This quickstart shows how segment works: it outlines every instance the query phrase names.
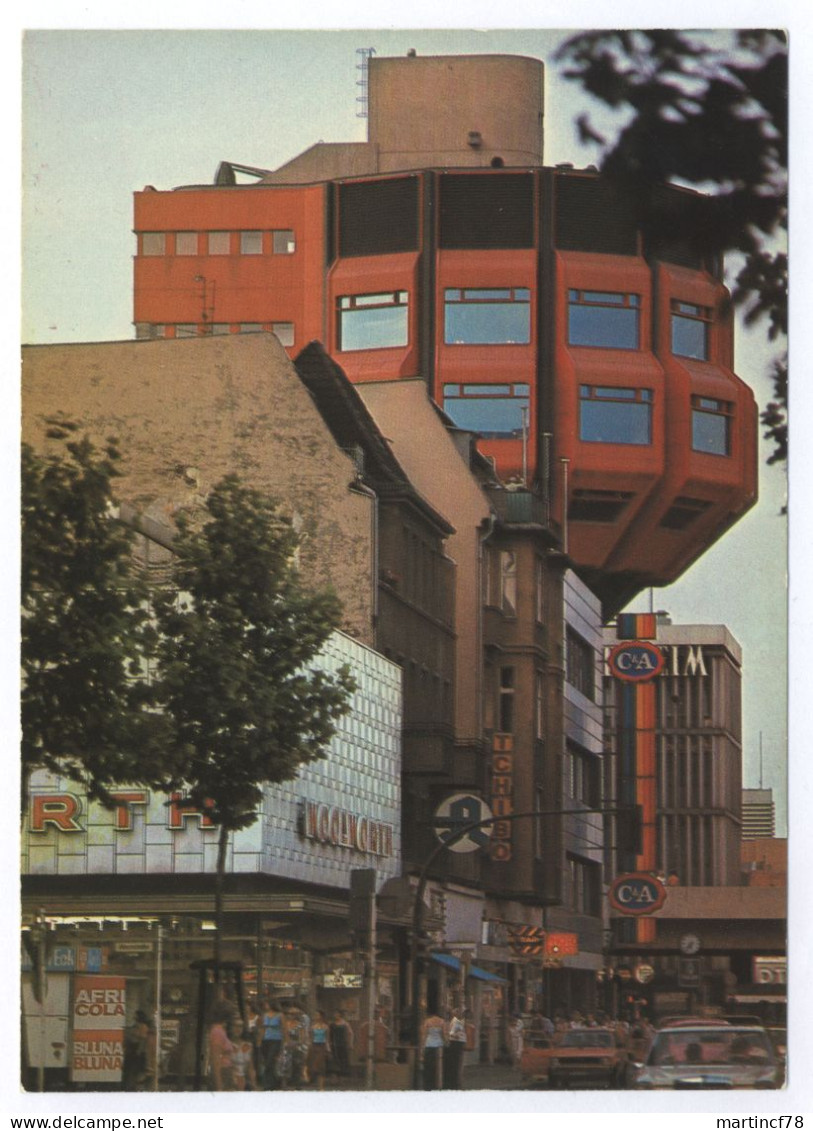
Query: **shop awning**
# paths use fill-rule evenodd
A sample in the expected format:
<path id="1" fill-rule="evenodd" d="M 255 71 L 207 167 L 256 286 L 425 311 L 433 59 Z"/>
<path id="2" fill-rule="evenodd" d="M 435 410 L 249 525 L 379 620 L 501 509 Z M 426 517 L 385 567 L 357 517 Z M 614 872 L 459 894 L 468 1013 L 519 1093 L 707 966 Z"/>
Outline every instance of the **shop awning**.
<path id="1" fill-rule="evenodd" d="M 447 967 L 456 971 L 460 970 L 462 964 L 459 958 L 449 954 L 434 952 L 430 952 L 431 959 Z"/>
<path id="2" fill-rule="evenodd" d="M 468 970 L 469 976 L 485 981 L 500 983 L 506 983 L 506 979 L 483 969 L 477 966 L 470 966 Z"/>

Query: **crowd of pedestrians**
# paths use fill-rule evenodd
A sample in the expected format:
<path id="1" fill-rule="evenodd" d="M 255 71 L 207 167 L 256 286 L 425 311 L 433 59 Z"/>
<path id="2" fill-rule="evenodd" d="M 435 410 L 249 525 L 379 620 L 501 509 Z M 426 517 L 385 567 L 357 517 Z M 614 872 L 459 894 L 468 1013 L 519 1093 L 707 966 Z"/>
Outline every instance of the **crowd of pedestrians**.
<path id="1" fill-rule="evenodd" d="M 352 1028 L 340 1010 L 330 1019 L 320 1010 L 311 1018 L 301 1004 L 287 1001 L 284 1006 L 275 1000 L 251 1001 L 244 1018 L 232 1003 L 224 1000 L 216 1003 L 211 1012 L 208 1039 L 208 1074 L 210 1087 L 215 1091 L 273 1090 L 312 1087 L 322 1090 L 329 1075 L 342 1079 L 350 1076 L 354 1036 Z"/>

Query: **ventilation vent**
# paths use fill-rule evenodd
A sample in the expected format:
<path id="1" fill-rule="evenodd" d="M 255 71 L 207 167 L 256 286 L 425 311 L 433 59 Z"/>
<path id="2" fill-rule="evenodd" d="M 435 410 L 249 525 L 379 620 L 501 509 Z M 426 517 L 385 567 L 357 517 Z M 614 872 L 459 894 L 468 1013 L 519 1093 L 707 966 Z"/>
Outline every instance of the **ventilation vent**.
<path id="1" fill-rule="evenodd" d="M 418 204 L 418 180 L 415 176 L 377 181 L 341 184 L 339 188 L 339 255 L 347 257 L 364 256 L 414 251 L 419 249 Z"/>
<path id="2" fill-rule="evenodd" d="M 530 174 L 486 174 L 447 174 L 440 177 L 439 246 L 443 249 L 508 249 L 532 247 L 534 238 L 533 208 L 534 184 Z"/>
<path id="3" fill-rule="evenodd" d="M 558 249 L 620 255 L 638 255 L 638 238 L 636 225 L 630 208 L 609 183 L 595 176 L 560 175 L 555 178 L 555 242 Z"/>
<path id="4" fill-rule="evenodd" d="M 673 504 L 661 519 L 660 526 L 668 529 L 683 530 L 709 509 L 712 504 L 708 501 L 682 496 L 677 496 Z"/>
<path id="5" fill-rule="evenodd" d="M 633 497 L 633 492 L 580 489 L 576 489 L 573 494 L 568 511 L 568 518 L 572 521 L 607 523 L 615 522 Z"/>

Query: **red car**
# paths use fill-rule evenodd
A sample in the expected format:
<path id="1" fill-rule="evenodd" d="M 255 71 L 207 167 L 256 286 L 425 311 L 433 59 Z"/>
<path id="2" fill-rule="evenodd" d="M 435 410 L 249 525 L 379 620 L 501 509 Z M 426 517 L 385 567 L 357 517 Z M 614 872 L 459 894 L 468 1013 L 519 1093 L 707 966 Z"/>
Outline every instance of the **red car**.
<path id="1" fill-rule="evenodd" d="M 570 1088 L 577 1085 L 596 1087 L 623 1088 L 627 1086 L 630 1059 L 628 1049 L 619 1043 L 613 1031 L 601 1028 L 585 1028 L 566 1031 L 558 1035 L 555 1048 L 548 1062 L 548 1080 L 550 1088 Z"/>

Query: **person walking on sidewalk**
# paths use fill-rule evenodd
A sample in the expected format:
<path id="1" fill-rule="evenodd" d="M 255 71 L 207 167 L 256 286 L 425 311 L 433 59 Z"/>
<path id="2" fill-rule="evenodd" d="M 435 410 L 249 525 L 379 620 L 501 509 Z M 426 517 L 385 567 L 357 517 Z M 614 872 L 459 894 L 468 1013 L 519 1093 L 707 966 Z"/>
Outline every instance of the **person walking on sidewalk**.
<path id="1" fill-rule="evenodd" d="M 465 1021 L 465 1010 L 451 1010 L 447 1031 L 448 1043 L 444 1053 L 443 1078 L 444 1076 L 444 1089 L 457 1090 L 462 1087 L 462 1078 L 463 1060 L 466 1047 L 467 1037 Z"/>
<path id="2" fill-rule="evenodd" d="M 423 1069 L 424 1090 L 437 1090 L 441 1088 L 441 1068 L 446 1036 L 446 1026 L 442 1018 L 436 1013 L 430 1013 L 425 1020 L 422 1027 Z"/>

